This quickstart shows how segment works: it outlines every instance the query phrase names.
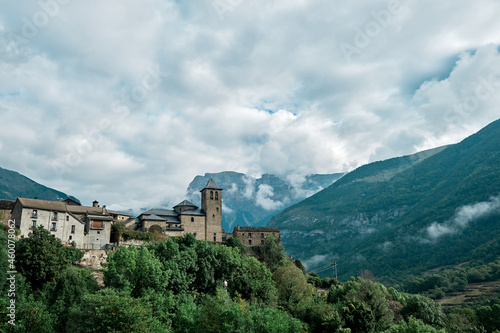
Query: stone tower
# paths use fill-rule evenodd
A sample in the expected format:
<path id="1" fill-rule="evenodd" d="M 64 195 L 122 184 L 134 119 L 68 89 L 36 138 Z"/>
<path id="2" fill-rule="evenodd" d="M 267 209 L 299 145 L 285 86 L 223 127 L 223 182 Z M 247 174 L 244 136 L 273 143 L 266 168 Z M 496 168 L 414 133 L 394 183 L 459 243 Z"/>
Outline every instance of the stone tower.
<path id="1" fill-rule="evenodd" d="M 206 213 L 205 230 L 205 240 L 217 242 L 222 242 L 222 237 L 224 233 L 222 226 L 222 188 L 219 187 L 211 177 L 206 186 L 201 191 L 201 209 Z"/>

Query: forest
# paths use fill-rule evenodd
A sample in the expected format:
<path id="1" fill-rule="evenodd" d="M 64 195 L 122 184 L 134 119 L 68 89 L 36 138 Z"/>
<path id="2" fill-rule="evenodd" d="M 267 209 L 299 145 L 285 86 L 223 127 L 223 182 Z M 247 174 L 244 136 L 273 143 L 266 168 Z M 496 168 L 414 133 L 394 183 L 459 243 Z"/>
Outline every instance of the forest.
<path id="1" fill-rule="evenodd" d="M 8 233 L 0 230 L 0 265 L 1 311 L 0 332 L 262 332 L 494 332 L 500 329 L 500 305 L 494 302 L 486 303 L 476 307 L 458 307 L 445 314 L 436 301 L 422 294 L 412 294 L 402 291 L 428 292 L 433 283 L 415 278 L 402 287 L 387 287 L 366 277 L 353 277 L 343 282 L 328 278 L 320 279 L 315 273 L 307 274 L 299 258 L 292 261 L 287 258 L 278 238 L 269 237 L 254 256 L 247 256 L 245 247 L 236 239 L 230 239 L 225 245 L 195 240 L 192 235 L 148 243 L 140 247 L 120 247 L 109 255 L 105 268 L 97 271 L 73 265 L 84 254 L 73 248 L 66 248 L 45 229 L 38 227 L 27 237 L 15 242 L 15 255 L 7 251 Z M 467 279 L 492 278 L 498 274 L 498 263 L 465 272 L 460 278 Z M 13 259 L 17 275 L 9 275 Z M 97 284 L 95 274 L 102 274 L 103 283 Z M 16 281 L 13 296 L 11 280 Z M 11 312 L 13 299 L 16 309 Z"/>

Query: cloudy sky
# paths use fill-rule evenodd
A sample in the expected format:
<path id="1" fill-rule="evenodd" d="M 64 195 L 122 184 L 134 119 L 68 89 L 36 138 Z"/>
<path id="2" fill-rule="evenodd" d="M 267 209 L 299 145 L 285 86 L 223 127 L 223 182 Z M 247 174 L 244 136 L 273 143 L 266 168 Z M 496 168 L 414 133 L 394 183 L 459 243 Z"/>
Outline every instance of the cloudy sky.
<path id="1" fill-rule="evenodd" d="M 0 0 L 0 166 L 19 172 L 43 184 L 79 197 L 85 205 L 96 199 L 114 209 L 137 208 L 181 201 L 189 183 L 197 174 L 233 170 L 257 176 L 266 172 L 295 178 L 305 174 L 347 171 L 366 163 L 459 141 L 500 117 L 500 3 L 496 0 L 391 1 L 367 0 L 344 1 L 320 0 L 213 0 L 81 1 L 59 0 L 22 1 Z"/>

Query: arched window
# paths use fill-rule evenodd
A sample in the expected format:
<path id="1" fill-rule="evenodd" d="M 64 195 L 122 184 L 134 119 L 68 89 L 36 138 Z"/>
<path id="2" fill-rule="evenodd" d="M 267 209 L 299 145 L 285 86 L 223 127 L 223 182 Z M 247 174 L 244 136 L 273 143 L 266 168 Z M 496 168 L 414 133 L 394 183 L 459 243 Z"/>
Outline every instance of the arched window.
<path id="1" fill-rule="evenodd" d="M 210 199 L 214 200 L 213 199 L 213 191 L 210 191 Z"/>
<path id="2" fill-rule="evenodd" d="M 216 200 L 220 199 L 218 197 L 218 193 L 216 190 L 215 195 L 215 200 Z"/>

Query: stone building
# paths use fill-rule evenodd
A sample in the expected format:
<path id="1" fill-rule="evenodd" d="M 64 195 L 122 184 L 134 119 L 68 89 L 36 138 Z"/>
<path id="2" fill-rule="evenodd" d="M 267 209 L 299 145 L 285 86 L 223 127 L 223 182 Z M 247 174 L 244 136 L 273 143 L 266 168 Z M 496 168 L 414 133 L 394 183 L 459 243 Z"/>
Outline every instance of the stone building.
<path id="1" fill-rule="evenodd" d="M 22 236 L 27 237 L 31 230 L 39 226 L 42 226 L 50 231 L 52 235 L 60 239 L 64 245 L 73 245 L 80 249 L 104 249 L 109 248 L 112 217 L 107 211 L 105 207 L 99 207 L 98 202 L 94 201 L 92 207 L 86 206 L 82 206 L 74 200 L 69 201 L 52 201 L 24 198 L 20 197 L 15 201 L 11 219 L 15 221 L 16 226 L 20 231 Z"/>
<path id="2" fill-rule="evenodd" d="M 222 242 L 226 238 L 226 233 L 222 228 L 222 188 L 219 187 L 211 177 L 207 184 L 201 191 L 201 208 L 190 202 L 186 199 L 173 207 L 173 210 L 163 209 L 151 209 L 143 213 L 138 217 L 141 231 L 151 231 L 156 230 L 170 236 L 182 236 L 188 233 L 193 234 L 197 240 L 204 240 L 216 242 Z"/>
<path id="3" fill-rule="evenodd" d="M 238 224 L 233 230 L 233 237 L 240 239 L 243 245 L 248 246 L 263 245 L 266 237 L 267 238 L 270 234 L 277 238 L 280 238 L 280 232 L 278 228 L 274 227 L 240 227 Z"/>
<path id="4" fill-rule="evenodd" d="M 8 222 L 11 218 L 11 212 L 14 206 L 15 201 L 7 200 L 2 200 L 4 199 L 0 200 L 0 223 L 7 225 Z"/>

